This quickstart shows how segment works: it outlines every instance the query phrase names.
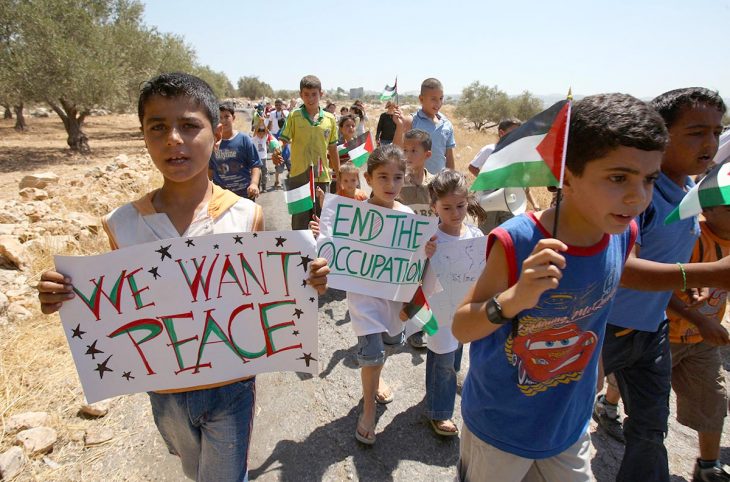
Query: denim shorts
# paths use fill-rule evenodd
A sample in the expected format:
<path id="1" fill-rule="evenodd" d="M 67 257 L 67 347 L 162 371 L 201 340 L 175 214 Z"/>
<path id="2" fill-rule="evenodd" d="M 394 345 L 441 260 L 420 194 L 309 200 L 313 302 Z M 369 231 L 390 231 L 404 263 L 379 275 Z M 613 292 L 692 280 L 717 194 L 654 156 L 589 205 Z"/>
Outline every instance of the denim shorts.
<path id="1" fill-rule="evenodd" d="M 402 332 L 395 336 L 391 336 L 386 332 L 369 334 L 364 336 L 358 336 L 358 346 L 357 359 L 360 367 L 367 366 L 374 366 L 383 365 L 385 361 L 385 346 L 401 346 L 404 342 L 404 333 Z"/>
<path id="2" fill-rule="evenodd" d="M 255 405 L 255 379 L 252 378 L 215 388 L 175 393 L 148 393 L 155 422 L 170 452 L 180 457 L 184 473 L 187 477 L 200 481 L 248 481 L 247 459 Z"/>

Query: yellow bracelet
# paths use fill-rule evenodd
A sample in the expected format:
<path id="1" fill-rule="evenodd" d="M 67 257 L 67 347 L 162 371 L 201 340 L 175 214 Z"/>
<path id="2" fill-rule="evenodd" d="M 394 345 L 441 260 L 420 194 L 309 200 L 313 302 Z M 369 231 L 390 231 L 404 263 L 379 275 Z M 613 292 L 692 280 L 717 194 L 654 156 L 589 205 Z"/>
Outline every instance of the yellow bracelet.
<path id="1" fill-rule="evenodd" d="M 676 263 L 680 270 L 682 277 L 683 284 L 682 289 L 682 291 L 686 291 L 687 287 L 687 283 L 686 272 L 682 263 L 678 262 Z"/>

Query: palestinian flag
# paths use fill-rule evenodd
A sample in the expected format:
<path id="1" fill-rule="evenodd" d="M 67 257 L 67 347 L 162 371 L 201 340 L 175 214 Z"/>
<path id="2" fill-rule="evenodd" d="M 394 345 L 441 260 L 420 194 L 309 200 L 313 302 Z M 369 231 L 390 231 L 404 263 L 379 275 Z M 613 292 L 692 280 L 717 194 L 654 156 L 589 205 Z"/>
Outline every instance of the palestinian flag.
<path id="1" fill-rule="evenodd" d="M 419 286 L 416 291 L 412 299 L 403 309 L 410 320 L 413 320 L 417 325 L 422 326 L 423 331 L 430 335 L 435 334 L 438 330 L 438 323 L 429 305 L 421 286 Z"/>
<path id="2" fill-rule="evenodd" d="M 394 85 L 392 87 L 386 84 L 386 85 L 380 97 L 380 101 L 385 101 L 389 100 L 394 97 L 397 93 L 397 77 L 396 77 Z"/>
<path id="3" fill-rule="evenodd" d="M 508 187 L 549 186 L 562 187 L 563 175 L 571 105 L 571 100 L 562 100 L 537 115 L 501 139 L 496 146 L 494 151 L 488 158 L 471 188 L 474 191 L 490 190 Z"/>
<path id="4" fill-rule="evenodd" d="M 296 214 L 310 210 L 314 207 L 314 188 L 313 169 L 309 168 L 309 181 L 308 183 L 294 189 L 285 191 L 285 195 L 289 214 L 291 215 Z"/>
<path id="5" fill-rule="evenodd" d="M 730 205 L 730 162 L 726 162 L 714 167 L 702 180 L 689 190 L 680 203 L 667 217 L 664 221 L 664 225 L 680 220 L 686 219 L 700 214 L 704 208 L 716 206 Z"/>
<path id="6" fill-rule="evenodd" d="M 374 145 L 370 131 L 365 132 L 346 143 L 338 146 L 338 154 L 341 156 L 345 154 L 348 154 L 351 161 L 356 167 L 360 167 L 366 163 L 370 154 L 374 149 Z"/>
<path id="7" fill-rule="evenodd" d="M 718 151 L 713 161 L 717 164 L 730 160 L 730 128 L 720 135 Z"/>

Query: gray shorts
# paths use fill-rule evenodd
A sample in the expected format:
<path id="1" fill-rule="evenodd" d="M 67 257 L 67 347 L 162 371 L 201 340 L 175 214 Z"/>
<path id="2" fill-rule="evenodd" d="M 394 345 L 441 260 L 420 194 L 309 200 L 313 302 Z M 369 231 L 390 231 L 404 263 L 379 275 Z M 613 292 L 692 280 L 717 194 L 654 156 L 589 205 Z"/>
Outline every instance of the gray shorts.
<path id="1" fill-rule="evenodd" d="M 357 358 L 360 367 L 369 366 L 374 366 L 383 365 L 385 361 L 385 346 L 402 346 L 404 342 L 404 333 L 402 332 L 395 336 L 391 336 L 386 332 L 369 334 L 364 336 L 358 336 L 358 347 Z"/>

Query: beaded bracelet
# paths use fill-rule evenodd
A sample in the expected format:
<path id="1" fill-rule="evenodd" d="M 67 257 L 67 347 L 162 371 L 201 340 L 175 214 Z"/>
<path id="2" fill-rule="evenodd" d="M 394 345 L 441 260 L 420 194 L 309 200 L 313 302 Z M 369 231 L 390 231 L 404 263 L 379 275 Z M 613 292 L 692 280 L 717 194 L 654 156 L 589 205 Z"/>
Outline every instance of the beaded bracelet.
<path id="1" fill-rule="evenodd" d="M 687 283 L 686 272 L 682 263 L 678 262 L 676 263 L 680 270 L 682 277 L 683 286 L 682 287 L 682 291 L 686 291 L 687 287 Z"/>

